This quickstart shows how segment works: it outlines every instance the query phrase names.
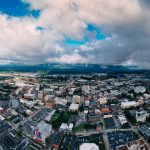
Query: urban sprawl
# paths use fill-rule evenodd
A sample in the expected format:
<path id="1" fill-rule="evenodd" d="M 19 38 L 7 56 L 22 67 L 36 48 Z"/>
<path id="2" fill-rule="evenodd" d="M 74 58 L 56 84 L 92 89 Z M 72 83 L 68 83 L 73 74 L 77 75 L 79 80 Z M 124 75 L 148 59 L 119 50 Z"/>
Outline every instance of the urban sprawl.
<path id="1" fill-rule="evenodd" d="M 0 76 L 0 150 L 149 150 L 150 148 L 150 78 L 145 74 L 119 74 L 115 75 L 109 74 L 91 74 L 85 75 L 81 74 L 75 75 L 52 75 L 29 73 L 1 73 Z"/>

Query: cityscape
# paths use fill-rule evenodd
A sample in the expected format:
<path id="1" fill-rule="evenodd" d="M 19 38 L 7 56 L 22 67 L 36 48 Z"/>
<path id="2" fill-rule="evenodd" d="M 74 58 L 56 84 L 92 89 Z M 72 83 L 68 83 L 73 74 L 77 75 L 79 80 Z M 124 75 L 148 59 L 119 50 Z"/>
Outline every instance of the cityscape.
<path id="1" fill-rule="evenodd" d="M 150 101 L 150 90 L 149 73 L 137 74 L 96 73 L 90 74 L 64 74 L 60 75 L 56 74 L 30 73 L 21 73 L 17 72 L 13 73 L 8 73 L 4 72 L 0 74 L 0 99 L 0 145 L 2 150 L 49 150 L 53 149 L 66 150 L 89 150 L 146 150 L 150 149 Z"/>
<path id="2" fill-rule="evenodd" d="M 0 150 L 150 150 L 150 0 L 0 0 Z"/>

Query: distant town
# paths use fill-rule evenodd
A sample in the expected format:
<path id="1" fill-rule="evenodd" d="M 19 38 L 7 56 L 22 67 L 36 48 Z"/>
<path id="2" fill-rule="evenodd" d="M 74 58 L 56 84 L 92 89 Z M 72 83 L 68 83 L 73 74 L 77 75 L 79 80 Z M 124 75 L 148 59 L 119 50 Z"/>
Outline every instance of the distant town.
<path id="1" fill-rule="evenodd" d="M 13 73 L 8 71 L 0 73 L 0 150 L 149 150 L 150 148 L 150 76 L 146 73 L 132 73 L 128 74 L 124 73 L 118 73 L 114 74 L 108 73 L 56 74 L 37 73 L 25 72 L 15 72 Z"/>

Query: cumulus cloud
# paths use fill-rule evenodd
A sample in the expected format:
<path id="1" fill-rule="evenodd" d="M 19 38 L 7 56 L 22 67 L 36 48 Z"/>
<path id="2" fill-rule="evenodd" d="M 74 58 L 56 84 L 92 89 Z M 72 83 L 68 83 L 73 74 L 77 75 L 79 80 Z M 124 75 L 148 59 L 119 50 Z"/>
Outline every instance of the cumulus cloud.
<path id="1" fill-rule="evenodd" d="M 0 15 L 0 21 L 1 19 L 0 26 L 1 29 L 0 34 L 0 55 L 1 59 L 7 59 L 14 60 L 14 62 L 33 63 L 40 63 L 45 61 L 45 59 L 46 59 L 52 55 L 57 55 L 63 52 L 63 48 L 59 45 L 59 41 L 63 39 L 63 36 L 57 32 L 52 29 L 46 30 L 37 30 L 37 22 L 38 21 L 33 18 L 26 17 L 24 18 L 19 18 L 9 17 L 6 15 Z"/>
<path id="2" fill-rule="evenodd" d="M 77 63 L 78 62 L 83 63 L 87 63 L 87 62 L 86 58 L 81 57 L 81 55 L 80 55 L 76 53 L 71 55 L 65 54 L 63 55 L 58 58 L 57 57 L 51 58 L 50 58 L 46 61 L 53 63 L 51 62 L 65 63 Z"/>
<path id="3" fill-rule="evenodd" d="M 32 64 L 52 62 L 71 63 L 89 63 L 110 64 L 135 65 L 150 68 L 150 42 L 149 44 L 150 36 L 150 16 L 149 1 L 145 0 L 123 0 L 119 1 L 113 0 L 81 0 L 62 0 L 64 1 L 57 0 L 53 1 L 49 0 L 41 1 L 43 0 L 21 0 L 25 3 L 28 3 L 30 10 L 40 10 L 40 14 L 38 18 L 34 18 L 33 16 L 15 17 L 11 17 L 6 14 L 0 14 L 0 52 L 0 59 L 7 62 L 15 62 Z M 112 35 L 102 40 L 98 40 L 92 37 L 86 43 L 81 46 L 73 48 L 65 45 L 65 38 L 68 37 L 75 40 L 83 40 L 87 34 L 87 28 L 88 24 L 92 24 L 101 29 L 105 35 Z"/>

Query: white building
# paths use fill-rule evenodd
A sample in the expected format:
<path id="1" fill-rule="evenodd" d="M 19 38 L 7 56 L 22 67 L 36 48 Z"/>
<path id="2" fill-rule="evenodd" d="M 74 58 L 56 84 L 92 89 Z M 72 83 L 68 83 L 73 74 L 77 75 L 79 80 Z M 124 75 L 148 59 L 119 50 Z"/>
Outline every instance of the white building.
<path id="1" fill-rule="evenodd" d="M 76 104 L 72 103 L 69 108 L 69 111 L 75 112 L 78 111 L 79 107 L 79 104 Z"/>
<path id="2" fill-rule="evenodd" d="M 80 104 L 81 102 L 81 97 L 77 95 L 74 95 L 73 98 L 72 102 L 76 104 Z"/>
<path id="3" fill-rule="evenodd" d="M 57 104 L 65 106 L 67 103 L 67 99 L 63 98 L 55 97 L 55 104 Z"/>
<path id="4" fill-rule="evenodd" d="M 68 128 L 71 132 L 73 128 L 73 123 L 70 123 L 68 127 Z"/>
<path id="5" fill-rule="evenodd" d="M 54 89 L 50 88 L 44 88 L 44 93 L 47 93 L 51 95 L 54 94 Z"/>
<path id="6" fill-rule="evenodd" d="M 15 116 L 19 115 L 18 114 L 14 109 L 11 109 L 11 113 Z"/>
<path id="7" fill-rule="evenodd" d="M 59 91 L 64 91 L 64 87 L 59 87 Z"/>
<path id="8" fill-rule="evenodd" d="M 90 87 L 90 92 L 91 94 L 95 94 L 96 90 L 95 92 L 95 87 L 93 86 Z"/>
<path id="9" fill-rule="evenodd" d="M 2 120 L 2 121 L 6 119 L 1 115 L 0 116 L 0 120 Z"/>
<path id="10" fill-rule="evenodd" d="M 89 106 L 90 102 L 91 101 L 87 100 L 85 102 L 85 106 Z"/>
<path id="11" fill-rule="evenodd" d="M 21 102 L 19 103 L 25 104 L 26 100 L 22 98 L 18 100 Z"/>
<path id="12" fill-rule="evenodd" d="M 139 103 L 134 101 L 127 101 L 125 102 L 121 102 L 121 106 L 123 109 L 132 107 L 136 107 L 139 106 Z"/>
<path id="13" fill-rule="evenodd" d="M 150 94 L 144 94 L 144 96 L 147 100 L 148 99 L 150 98 Z"/>
<path id="14" fill-rule="evenodd" d="M 32 115 L 33 112 L 29 109 L 27 109 L 26 112 L 27 115 Z"/>
<path id="15" fill-rule="evenodd" d="M 70 94 L 68 95 L 73 95 L 74 91 L 75 90 L 69 89 L 68 93 Z"/>
<path id="16" fill-rule="evenodd" d="M 118 115 L 118 118 L 121 125 L 123 125 L 127 123 L 127 120 L 125 116 L 123 115 Z"/>
<path id="17" fill-rule="evenodd" d="M 137 86 L 139 87 L 135 87 L 134 92 L 137 93 L 142 93 L 146 92 L 146 88 L 143 86 Z"/>
<path id="18" fill-rule="evenodd" d="M 34 128 L 33 133 L 33 140 L 34 138 L 37 142 L 44 143 L 45 143 L 45 139 L 51 134 L 52 130 L 52 125 L 46 123 L 42 121 L 43 122 L 41 122 Z"/>
<path id="19" fill-rule="evenodd" d="M 137 110 L 136 115 L 136 121 L 139 122 L 145 122 L 147 117 L 150 115 L 145 111 L 144 110 L 139 112 Z"/>
<path id="20" fill-rule="evenodd" d="M 30 108 L 34 107 L 34 105 L 38 103 L 38 101 L 25 101 L 25 105 Z"/>
<path id="21" fill-rule="evenodd" d="M 86 94 L 95 94 L 96 91 L 94 86 L 85 85 L 83 86 L 82 87 L 82 91 Z"/>
<path id="22" fill-rule="evenodd" d="M 44 95 L 43 91 L 39 91 L 38 94 L 38 98 L 39 100 L 43 100 L 44 99 Z"/>
<path id="23" fill-rule="evenodd" d="M 100 97 L 98 101 L 97 102 L 98 106 L 99 104 L 102 105 L 107 103 L 107 99 L 104 97 Z"/>
<path id="24" fill-rule="evenodd" d="M 44 98 L 45 101 L 51 100 L 55 99 L 55 96 L 53 95 L 46 95 Z"/>
<path id="25" fill-rule="evenodd" d="M 25 95 L 24 93 L 24 98 L 29 99 L 35 99 L 35 94 L 31 94 L 27 93 Z"/>
<path id="26" fill-rule="evenodd" d="M 79 150 L 99 150 L 99 147 L 94 143 L 84 143 L 80 145 Z"/>
<path id="27" fill-rule="evenodd" d="M 61 130 L 67 130 L 68 129 L 68 125 L 66 123 L 62 123 L 60 127 Z"/>
<path id="28" fill-rule="evenodd" d="M 52 110 L 45 118 L 44 120 L 47 121 L 51 121 L 52 116 L 55 114 L 56 110 Z"/>
<path id="29" fill-rule="evenodd" d="M 86 85 L 84 85 L 83 87 L 82 85 L 82 90 L 85 94 L 89 94 L 90 92 L 90 86 Z"/>
<path id="30" fill-rule="evenodd" d="M 18 96 L 21 91 L 22 91 L 23 87 L 24 86 L 20 87 L 15 91 L 16 96 L 17 94 Z"/>

